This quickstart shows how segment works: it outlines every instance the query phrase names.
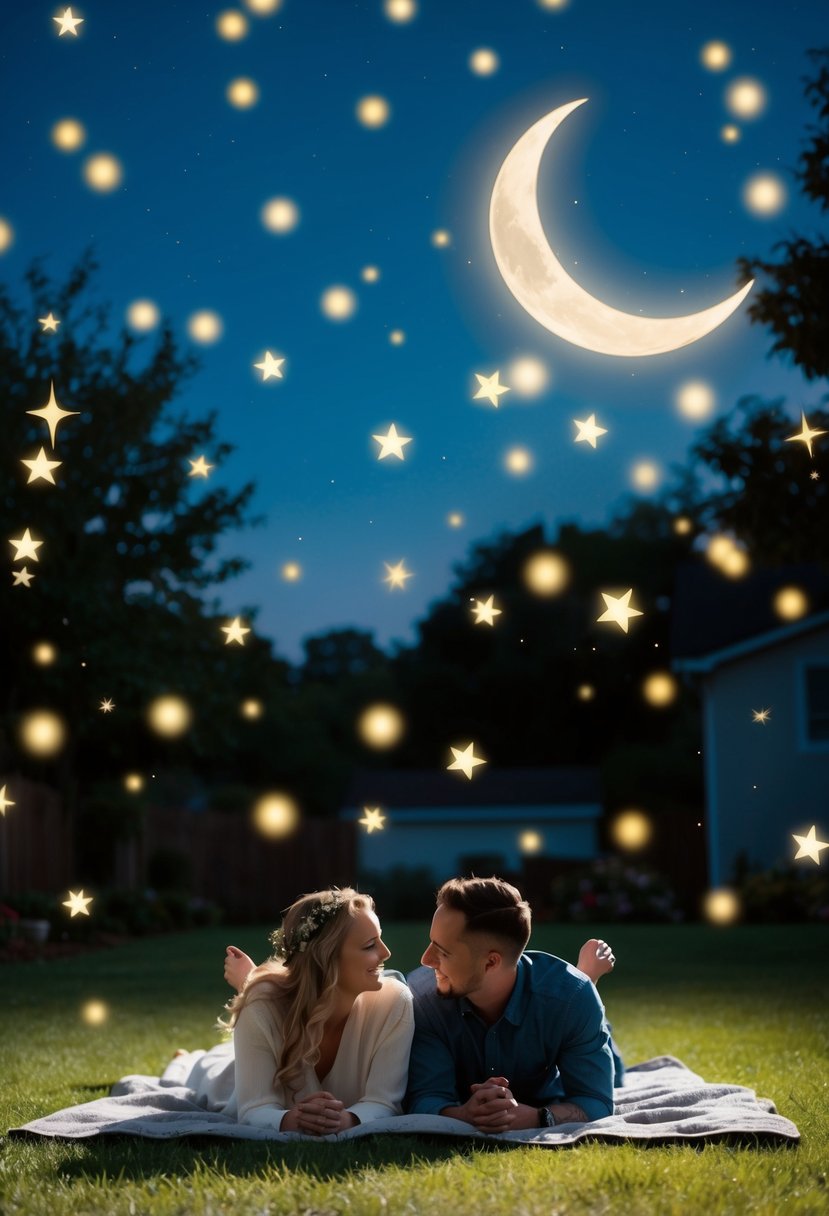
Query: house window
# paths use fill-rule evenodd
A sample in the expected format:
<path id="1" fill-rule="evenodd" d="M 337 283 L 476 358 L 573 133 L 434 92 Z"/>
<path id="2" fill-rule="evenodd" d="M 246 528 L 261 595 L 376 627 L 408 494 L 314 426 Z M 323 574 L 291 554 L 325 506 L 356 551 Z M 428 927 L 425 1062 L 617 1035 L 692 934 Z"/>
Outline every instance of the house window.
<path id="1" fill-rule="evenodd" d="M 810 665 L 805 668 L 806 714 L 807 739 L 811 743 L 829 743 L 829 665 Z"/>

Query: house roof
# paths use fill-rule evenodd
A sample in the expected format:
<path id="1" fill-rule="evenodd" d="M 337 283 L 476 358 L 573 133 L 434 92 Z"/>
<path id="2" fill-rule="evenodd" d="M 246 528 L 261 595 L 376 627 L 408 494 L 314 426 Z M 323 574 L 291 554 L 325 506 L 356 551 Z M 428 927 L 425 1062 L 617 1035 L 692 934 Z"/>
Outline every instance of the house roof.
<path id="1" fill-rule="evenodd" d="M 744 640 L 733 645 L 695 658 L 674 661 L 674 667 L 681 671 L 703 673 L 711 672 L 718 667 L 820 629 L 829 629 L 829 611 L 806 617 L 793 623 Z"/>
<path id="2" fill-rule="evenodd" d="M 355 774 L 345 800 L 345 806 L 359 806 L 375 803 L 388 807 L 473 807 L 513 805 L 553 805 L 601 802 L 601 793 L 598 769 L 585 767 L 494 769 L 478 770 L 471 781 L 460 773 L 428 769 L 360 771 Z"/>

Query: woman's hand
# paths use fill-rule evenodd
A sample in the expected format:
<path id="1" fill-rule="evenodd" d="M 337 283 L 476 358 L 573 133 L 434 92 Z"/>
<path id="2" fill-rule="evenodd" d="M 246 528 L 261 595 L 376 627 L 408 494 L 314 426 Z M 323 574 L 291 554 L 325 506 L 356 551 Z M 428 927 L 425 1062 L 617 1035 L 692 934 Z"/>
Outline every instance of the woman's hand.
<path id="1" fill-rule="evenodd" d="M 359 1121 L 353 1114 L 345 1110 L 342 1102 L 326 1091 L 319 1091 L 304 1098 L 286 1114 L 282 1121 L 281 1130 L 296 1130 L 306 1134 L 320 1136 L 337 1133 L 357 1125 Z"/>
<path id="2" fill-rule="evenodd" d="M 224 978 L 236 991 L 240 991 L 250 971 L 255 968 L 255 964 L 251 958 L 238 948 L 232 945 L 227 947 L 224 963 Z"/>

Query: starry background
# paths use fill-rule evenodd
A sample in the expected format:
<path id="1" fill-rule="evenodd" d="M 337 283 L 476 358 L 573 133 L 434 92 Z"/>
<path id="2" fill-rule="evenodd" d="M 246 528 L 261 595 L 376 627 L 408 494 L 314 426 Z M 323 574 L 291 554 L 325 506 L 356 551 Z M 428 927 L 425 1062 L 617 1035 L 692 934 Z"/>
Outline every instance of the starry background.
<path id="1" fill-rule="evenodd" d="M 554 337 L 523 312 L 498 275 L 486 231 L 489 197 L 496 172 L 512 144 L 537 117 L 572 99 L 590 98 L 557 134 L 542 163 L 539 207 L 554 252 L 582 285 L 616 308 L 658 316 L 700 311 L 734 292 L 739 254 L 764 256 L 790 231 L 813 232 L 816 215 L 787 178 L 812 115 L 801 89 L 809 50 L 825 41 L 825 14 L 818 3 L 692 0 L 576 0 L 552 10 L 535 0 L 420 0 L 413 21 L 391 21 L 381 0 L 286 0 L 267 16 L 243 7 L 248 35 L 230 42 L 216 31 L 222 6 L 154 0 L 73 5 L 79 36 L 57 36 L 56 6 L 2 2 L 0 213 L 15 235 L 0 259 L 0 275 L 16 288 L 34 256 L 58 278 L 91 246 L 99 262 L 98 293 L 113 303 L 112 324 L 120 327 L 133 300 L 152 299 L 188 345 L 188 317 L 207 308 L 222 317 L 222 338 L 197 348 L 203 368 L 183 389 L 178 405 L 195 415 L 218 410 L 218 432 L 236 451 L 211 477 L 234 488 L 253 478 L 265 526 L 226 537 L 225 552 L 248 557 L 252 569 L 221 592 L 228 614 L 257 606 L 256 632 L 272 638 L 280 655 L 298 660 L 303 636 L 348 625 L 373 630 L 379 643 L 410 638 L 412 624 L 442 593 L 471 542 L 541 521 L 601 523 L 630 491 L 635 462 L 680 463 L 700 427 L 677 412 L 676 389 L 691 379 L 709 383 L 722 413 L 746 393 L 786 397 L 795 420 L 816 398 L 799 373 L 765 357 L 771 339 L 741 311 L 706 339 L 669 355 L 631 360 L 592 354 Z M 542 361 L 550 381 L 538 396 L 505 395 L 498 410 L 474 398 L 476 371 L 510 383 L 510 366 L 522 355 Z M 741 199 L 744 182 L 761 169 L 778 174 L 789 186 L 787 205 L 772 217 L 753 214 Z M 745 75 L 761 82 L 768 96 L 763 114 L 745 121 L 728 112 L 725 89 Z M 110 193 L 90 189 L 82 175 L 85 159 L 102 151 L 119 158 L 124 178 Z M 264 227 L 261 209 L 274 196 L 293 199 L 301 221 L 281 236 Z M 321 294 L 335 283 L 351 288 L 359 306 L 348 320 L 332 321 L 320 309 Z M 378 459 L 372 436 L 393 423 L 412 440 L 403 461 Z M 595 412 L 608 431 L 595 451 L 574 442 L 573 420 Z M 388 100 L 390 121 L 374 130 L 359 123 L 354 108 L 368 94 Z M 50 132 L 65 117 L 83 124 L 86 142 L 73 153 L 57 149 Z M 246 110 L 230 105 L 225 90 L 239 76 L 257 82 L 259 102 Z M 706 69 L 699 53 L 714 38 L 731 47 L 731 64 L 722 72 Z M 504 467 L 505 453 L 518 445 L 533 454 L 533 469 L 520 479 Z M 415 576 L 400 591 L 383 586 L 384 564 L 403 560 Z M 263 380 L 253 366 L 268 349 L 285 360 L 283 379 Z M 498 70 L 484 77 L 469 69 L 470 54 L 484 46 L 498 54 Z M 299 582 L 280 576 L 285 562 L 300 563 Z M 722 140 L 727 122 L 740 128 L 737 143 Z M 439 228 L 452 234 L 446 248 L 432 244 Z M 377 283 L 362 281 L 366 265 L 380 269 Z M 65 408 L 84 408 L 56 385 Z M 452 511 L 464 516 L 462 528 L 447 525 Z"/>

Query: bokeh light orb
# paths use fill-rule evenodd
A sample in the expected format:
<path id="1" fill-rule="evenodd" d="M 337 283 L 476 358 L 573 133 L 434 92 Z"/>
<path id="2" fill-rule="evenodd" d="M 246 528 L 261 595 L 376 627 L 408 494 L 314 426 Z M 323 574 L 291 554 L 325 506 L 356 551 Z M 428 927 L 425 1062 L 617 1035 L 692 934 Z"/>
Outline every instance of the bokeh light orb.
<path id="1" fill-rule="evenodd" d="M 129 305 L 126 314 L 127 325 L 136 332 L 148 332 L 157 327 L 160 321 L 160 310 L 154 302 L 148 299 L 138 299 Z"/>
<path id="2" fill-rule="evenodd" d="M 525 475 L 531 471 L 533 467 L 533 455 L 528 449 L 517 446 L 508 450 L 504 457 L 504 464 L 506 469 L 512 474 L 516 476 L 521 476 Z"/>
<path id="3" fill-rule="evenodd" d="M 109 1017 L 110 1012 L 109 1007 L 104 1001 L 94 998 L 84 1002 L 80 1008 L 80 1018 L 87 1025 L 91 1027 L 99 1027 L 106 1023 Z"/>
<path id="4" fill-rule="evenodd" d="M 516 395 L 525 398 L 533 398 L 542 393 L 548 386 L 550 379 L 549 369 L 541 360 L 532 356 L 522 356 L 512 361 L 507 370 L 506 377 Z"/>
<path id="5" fill-rule="evenodd" d="M 463 514 L 459 512 L 450 512 L 447 517 L 447 525 L 452 528 L 459 528 L 464 526 L 465 520 Z"/>
<path id="6" fill-rule="evenodd" d="M 642 692 L 645 699 L 650 705 L 656 708 L 662 708 L 671 704 L 676 700 L 679 690 L 679 686 L 675 677 L 667 671 L 657 671 L 649 674 L 642 683 Z"/>
<path id="7" fill-rule="evenodd" d="M 270 792 L 261 796 L 256 802 L 252 810 L 252 819 L 255 829 L 263 836 L 269 839 L 282 839 L 294 832 L 299 824 L 299 810 L 295 801 L 291 796 L 281 792 Z"/>
<path id="8" fill-rule="evenodd" d="M 688 419 L 696 421 L 708 418 L 714 410 L 716 403 L 715 395 L 711 386 L 701 381 L 689 381 L 679 386 L 676 393 L 676 403 L 679 413 Z"/>
<path id="9" fill-rule="evenodd" d="M 808 597 L 802 589 L 793 585 L 780 588 L 773 597 L 773 608 L 775 612 L 782 620 L 789 621 L 797 620 L 808 614 L 810 606 Z"/>
<path id="10" fill-rule="evenodd" d="M 71 118 L 64 118 L 54 124 L 51 130 L 51 140 L 55 147 L 64 152 L 72 152 L 77 150 L 86 142 L 86 130 L 78 120 Z"/>
<path id="11" fill-rule="evenodd" d="M 576 693 L 577 699 L 585 703 L 595 699 L 596 691 L 594 686 L 588 683 L 585 683 L 578 686 Z"/>
<path id="12" fill-rule="evenodd" d="M 213 310 L 200 310 L 190 316 L 187 322 L 187 332 L 192 340 L 203 345 L 208 345 L 216 342 L 221 338 L 223 331 L 223 323 L 221 317 Z"/>
<path id="13" fill-rule="evenodd" d="M 654 461 L 644 460 L 636 463 L 631 470 L 631 482 L 636 489 L 645 492 L 656 490 L 660 482 L 662 475 L 660 467 Z"/>
<path id="14" fill-rule="evenodd" d="M 645 813 L 637 809 L 626 809 L 615 816 L 610 825 L 611 836 L 616 846 L 625 851 L 634 852 L 642 849 L 650 842 L 653 830 L 651 821 Z"/>
<path id="15" fill-rule="evenodd" d="M 46 641 L 40 641 L 33 646 L 31 652 L 33 661 L 36 665 L 43 666 L 50 666 L 57 660 L 58 654 L 56 647 L 50 642 Z"/>
<path id="16" fill-rule="evenodd" d="M 541 551 L 531 556 L 524 565 L 522 572 L 525 583 L 534 594 L 546 597 L 557 595 L 566 588 L 570 580 L 570 566 L 560 554 L 550 551 Z"/>
<path id="17" fill-rule="evenodd" d="M 216 29 L 219 36 L 226 41 L 238 41 L 244 39 L 249 32 L 249 22 L 247 18 L 241 11 L 230 9 L 222 11 L 216 18 Z"/>
<path id="18" fill-rule="evenodd" d="M 49 758 L 58 754 L 65 745 L 67 734 L 66 724 L 60 715 L 50 709 L 37 709 L 28 711 L 21 716 L 19 727 L 19 736 L 21 745 L 28 754 L 37 758 Z"/>
<path id="19" fill-rule="evenodd" d="M 359 736 L 366 745 L 376 750 L 384 750 L 394 747 L 400 740 L 405 732 L 406 725 L 404 716 L 396 706 L 385 703 L 376 703 L 365 708 L 357 718 L 356 729 Z"/>
<path id="20" fill-rule="evenodd" d="M 406 23 L 414 19 L 418 12 L 416 0 L 384 0 L 384 11 L 387 18 L 396 23 Z"/>
<path id="21" fill-rule="evenodd" d="M 371 129 L 381 128 L 389 121 L 391 112 L 388 101 L 383 97 L 376 95 L 369 95 L 360 99 L 355 108 L 356 116 L 361 125 Z"/>
<path id="22" fill-rule="evenodd" d="M 445 248 L 451 245 L 451 235 L 449 231 L 445 229 L 435 229 L 431 235 L 431 242 L 434 247 L 441 248 Z"/>
<path id="23" fill-rule="evenodd" d="M 734 545 L 721 561 L 720 566 L 721 571 L 729 578 L 738 579 L 747 575 L 750 569 L 750 560 L 746 550 Z"/>
<path id="24" fill-rule="evenodd" d="M 300 580 L 302 576 L 302 569 L 299 563 L 295 561 L 288 561 L 282 565 L 280 573 L 283 580 L 287 582 L 296 582 Z"/>
<path id="25" fill-rule="evenodd" d="M 361 269 L 361 277 L 364 282 L 371 283 L 378 282 L 381 276 L 379 268 L 374 265 L 367 265 Z"/>
<path id="26" fill-rule="evenodd" d="M 269 200 L 263 205 L 260 215 L 263 226 L 269 231 L 281 235 L 293 231 L 299 223 L 300 213 L 297 204 L 290 197 L 278 196 Z"/>
<path id="27" fill-rule="evenodd" d="M 400 346 L 405 343 L 406 338 L 405 331 L 398 329 L 390 331 L 389 338 L 390 345 Z"/>
<path id="28" fill-rule="evenodd" d="M 249 109 L 257 104 L 260 94 L 259 86 L 253 79 L 246 77 L 238 77 L 229 83 L 226 90 L 226 96 L 229 103 L 237 109 Z"/>
<path id="29" fill-rule="evenodd" d="M 524 854 L 530 855 L 539 853 L 544 848 L 544 843 L 543 836 L 538 832 L 534 830 L 527 830 L 520 833 L 518 840 L 519 850 Z"/>
<path id="30" fill-rule="evenodd" d="M 538 3 L 541 8 L 549 10 L 560 10 L 565 8 L 569 5 L 569 0 L 538 0 Z"/>
<path id="31" fill-rule="evenodd" d="M 131 793 L 139 793 L 145 788 L 145 781 L 144 776 L 138 773 L 132 772 L 125 775 L 123 779 L 124 788 Z"/>
<path id="32" fill-rule="evenodd" d="M 783 180 L 773 172 L 764 171 L 753 175 L 744 183 L 742 191 L 742 200 L 747 209 L 753 214 L 760 217 L 771 217 L 777 215 L 785 207 L 787 200 L 787 191 Z"/>
<path id="33" fill-rule="evenodd" d="M 346 286 L 334 285 L 325 290 L 320 299 L 320 307 L 322 312 L 329 320 L 342 321 L 350 319 L 357 310 L 357 298 L 354 292 Z"/>
<path id="34" fill-rule="evenodd" d="M 150 727 L 156 734 L 166 738 L 178 738 L 188 730 L 192 722 L 192 712 L 190 707 L 184 699 L 177 695 L 169 694 L 154 699 L 147 708 L 147 720 Z"/>
<path id="35" fill-rule="evenodd" d="M 500 66 L 500 61 L 496 52 L 490 48 L 479 48 L 472 52 L 469 58 L 469 68 L 475 74 L 481 76 L 488 76 L 494 74 Z"/>
<path id="36" fill-rule="evenodd" d="M 711 40 L 703 46 L 700 53 L 700 59 L 704 66 L 712 71 L 722 71 L 730 65 L 732 58 L 731 48 L 724 42 L 716 40 Z"/>
<path id="37" fill-rule="evenodd" d="M 757 80 L 746 76 L 735 80 L 728 86 L 725 96 L 726 105 L 732 114 L 743 119 L 752 119 L 758 117 L 766 107 L 767 101 L 766 88 Z"/>
<path id="38" fill-rule="evenodd" d="M 678 535 L 689 535 L 693 530 L 693 522 L 688 516 L 677 516 L 673 522 L 673 530 Z"/>
<path id="39" fill-rule="evenodd" d="M 110 153 L 97 153 L 87 159 L 84 163 L 82 172 L 85 182 L 90 188 L 103 193 L 111 192 L 117 188 L 123 179 L 123 168 L 119 160 Z"/>
<path id="40" fill-rule="evenodd" d="M 281 6 L 282 0 L 243 0 L 249 11 L 261 16 L 271 15 L 277 11 Z"/>
<path id="41" fill-rule="evenodd" d="M 255 698 L 247 698 L 242 703 L 240 707 L 240 712 L 241 716 L 248 720 L 257 720 L 263 716 L 264 712 L 264 706 L 262 702 Z"/>
<path id="42" fill-rule="evenodd" d="M 732 144 L 738 142 L 741 136 L 740 128 L 733 124 L 725 124 L 720 131 L 720 136 L 723 142 Z"/>
<path id="43" fill-rule="evenodd" d="M 710 923 L 717 925 L 727 925 L 735 923 L 741 916 L 741 903 L 738 894 L 729 888 L 718 888 L 707 891 L 703 899 L 702 904 L 703 917 Z"/>
<path id="44" fill-rule="evenodd" d="M 4 253 L 10 248 L 14 241 L 14 231 L 10 223 L 4 218 L 0 216 L 0 254 Z"/>

